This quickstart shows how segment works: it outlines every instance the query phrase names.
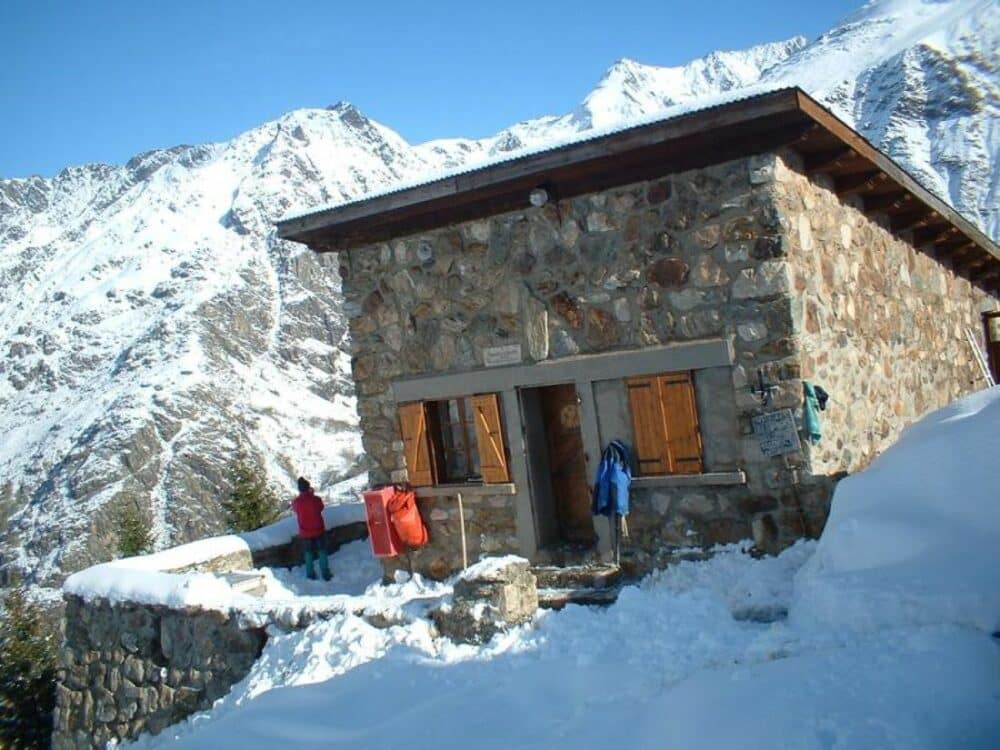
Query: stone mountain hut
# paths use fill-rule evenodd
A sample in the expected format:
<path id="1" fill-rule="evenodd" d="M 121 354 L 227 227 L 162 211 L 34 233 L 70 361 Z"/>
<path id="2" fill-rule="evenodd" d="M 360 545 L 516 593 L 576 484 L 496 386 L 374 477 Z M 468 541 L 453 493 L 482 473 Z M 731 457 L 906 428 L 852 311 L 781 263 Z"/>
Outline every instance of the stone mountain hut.
<path id="1" fill-rule="evenodd" d="M 986 384 L 974 346 L 983 346 L 983 313 L 998 309 L 1000 250 L 989 238 L 801 90 L 788 88 L 593 137 L 278 222 L 278 235 L 339 256 L 363 443 L 372 463 L 371 483 L 408 482 L 415 486 L 432 541 L 412 555 L 415 569 L 438 578 L 483 555 L 515 553 L 541 565 L 608 559 L 611 526 L 590 513 L 590 486 L 603 449 L 614 438 L 631 445 L 636 461 L 622 563 L 640 571 L 665 563 L 676 550 L 751 539 L 768 553 L 822 530 L 836 479 L 861 469 L 919 415 Z M 805 383 L 821 387 L 830 395 L 817 443 L 806 430 Z"/>

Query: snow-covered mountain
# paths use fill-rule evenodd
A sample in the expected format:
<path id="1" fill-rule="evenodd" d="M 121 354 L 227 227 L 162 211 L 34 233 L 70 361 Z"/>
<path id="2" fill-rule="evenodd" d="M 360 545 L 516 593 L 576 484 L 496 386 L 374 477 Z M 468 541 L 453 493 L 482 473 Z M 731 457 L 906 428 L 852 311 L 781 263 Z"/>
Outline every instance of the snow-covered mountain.
<path id="1" fill-rule="evenodd" d="M 994 0 L 880 0 L 866 6 L 817 40 L 793 39 L 733 52 L 717 52 L 678 68 L 661 68 L 620 59 L 574 112 L 518 123 L 485 140 L 449 139 L 413 145 L 344 102 L 325 110 L 298 110 L 222 143 L 147 152 L 121 166 L 91 165 L 66 169 L 56 177 L 0 180 L 0 499 L 0 567 L 15 567 L 37 583 L 57 581 L 64 573 L 111 556 L 114 508 L 133 500 L 151 511 L 161 546 L 220 531 L 217 497 L 224 485 L 223 473 L 239 442 L 259 455 L 275 483 L 306 473 L 328 486 L 358 469 L 359 451 L 335 260 L 275 239 L 272 221 L 288 211 L 357 198 L 372 191 L 662 112 L 734 89 L 800 84 L 995 238 L 1000 236 L 1000 117 L 1000 11 Z"/>

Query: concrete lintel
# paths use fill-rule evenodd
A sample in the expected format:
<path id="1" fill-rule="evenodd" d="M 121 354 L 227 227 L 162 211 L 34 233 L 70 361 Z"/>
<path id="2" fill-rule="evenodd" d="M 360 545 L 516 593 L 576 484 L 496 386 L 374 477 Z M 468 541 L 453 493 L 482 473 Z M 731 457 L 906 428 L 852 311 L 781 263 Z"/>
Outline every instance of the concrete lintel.
<path id="1" fill-rule="evenodd" d="M 741 470 L 729 472 L 711 472 L 699 474 L 640 477 L 632 479 L 632 487 L 636 489 L 651 488 L 665 488 L 695 486 L 729 486 L 746 484 L 746 474 Z"/>
<path id="2" fill-rule="evenodd" d="M 735 361 L 730 340 L 719 338 L 549 360 L 535 364 L 479 369 L 396 381 L 391 385 L 396 403 L 450 398 L 477 393 L 504 391 L 522 387 L 533 387 L 567 383 L 586 383 L 663 372 L 699 369 L 731 365 Z"/>

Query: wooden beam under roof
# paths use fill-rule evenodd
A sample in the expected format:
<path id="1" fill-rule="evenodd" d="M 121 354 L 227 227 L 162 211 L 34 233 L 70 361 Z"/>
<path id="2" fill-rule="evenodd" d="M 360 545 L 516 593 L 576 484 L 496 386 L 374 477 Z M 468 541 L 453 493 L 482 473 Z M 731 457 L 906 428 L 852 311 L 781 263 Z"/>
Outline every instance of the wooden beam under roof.
<path id="1" fill-rule="evenodd" d="M 922 206 L 918 205 L 908 212 L 891 216 L 890 221 L 890 227 L 893 232 L 899 233 L 904 231 L 925 228 L 943 220 L 941 216 L 927 206 Z"/>
<path id="2" fill-rule="evenodd" d="M 848 176 L 835 180 L 835 191 L 838 196 L 842 197 L 869 192 L 888 180 L 888 176 L 881 170 L 870 168 L 857 174 Z"/>
<path id="3" fill-rule="evenodd" d="M 900 189 L 895 189 L 890 192 L 864 197 L 864 209 L 866 213 L 885 212 L 893 212 L 898 210 L 911 208 L 916 201 L 911 194 Z"/>
<path id="4" fill-rule="evenodd" d="M 768 150 L 792 143 L 801 143 L 815 132 L 816 125 L 804 120 L 776 126 L 771 125 L 764 134 L 757 131 L 761 123 L 749 123 L 727 129 L 728 137 L 722 142 L 714 132 L 693 134 L 679 141 L 664 142 L 623 154 L 572 165 L 548 174 L 545 183 L 560 200 L 658 177 L 736 158 L 750 148 Z M 383 213 L 377 226 L 363 217 L 340 225 L 333 249 L 342 250 L 367 242 L 377 242 L 475 218 L 529 208 L 528 193 L 540 184 L 535 174 L 496 187 L 481 187 L 469 192 L 467 201 L 455 202 L 446 197 Z"/>
<path id="5" fill-rule="evenodd" d="M 981 252 L 972 252 L 971 257 L 963 258 L 959 259 L 956 263 L 956 267 L 960 272 L 965 273 L 990 265 L 991 261 L 991 257 Z M 970 249 L 976 249 L 975 245 L 970 243 Z"/>
<path id="6" fill-rule="evenodd" d="M 836 148 L 804 156 L 803 163 L 804 171 L 808 174 L 827 172 L 837 170 L 850 163 L 865 162 L 853 149 L 840 145 Z"/>
<path id="7" fill-rule="evenodd" d="M 981 231 L 952 207 L 930 192 L 897 164 L 803 91 L 799 90 L 798 95 L 801 109 L 827 130 L 890 176 L 894 182 L 912 194 L 920 201 L 931 207 L 951 224 L 991 255 L 1000 261 L 1000 248 Z"/>
<path id="8" fill-rule="evenodd" d="M 945 219 L 942 217 L 937 225 L 932 225 L 925 228 L 918 229 L 913 232 L 913 241 L 915 246 L 930 245 L 937 245 L 949 238 L 960 233 L 956 227 L 947 224 Z"/>
<path id="9" fill-rule="evenodd" d="M 968 260 L 978 254 L 978 249 L 975 244 L 966 242 L 949 248 L 951 262 L 959 267 L 963 262 Z"/>

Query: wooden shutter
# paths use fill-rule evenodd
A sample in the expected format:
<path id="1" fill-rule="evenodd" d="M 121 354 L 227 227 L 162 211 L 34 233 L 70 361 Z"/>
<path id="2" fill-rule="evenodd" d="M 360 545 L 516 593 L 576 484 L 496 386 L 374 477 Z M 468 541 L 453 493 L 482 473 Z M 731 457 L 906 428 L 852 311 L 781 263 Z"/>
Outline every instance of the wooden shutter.
<path id="1" fill-rule="evenodd" d="M 629 377 L 626 382 L 632 418 L 634 447 L 639 475 L 667 474 L 670 470 L 667 448 L 666 430 L 657 377 Z"/>
<path id="2" fill-rule="evenodd" d="M 668 453 L 671 473 L 680 474 L 695 474 L 703 472 L 702 445 L 693 378 L 690 371 L 666 374 L 658 377 L 659 389 L 666 429 Z"/>
<path id="3" fill-rule="evenodd" d="M 480 466 L 484 482 L 489 483 L 503 483 L 510 482 L 499 410 L 499 399 L 497 394 L 485 394 L 470 397 L 473 413 L 480 460 Z"/>
<path id="4" fill-rule="evenodd" d="M 435 483 L 424 404 L 420 402 L 400 405 L 399 410 L 400 425 L 409 482 L 413 487 L 429 486 Z"/>
<path id="5" fill-rule="evenodd" d="M 632 377 L 626 380 L 633 426 L 633 437 L 639 475 L 676 474 L 695 474 L 703 472 L 702 445 L 692 372 L 686 371 L 655 376 Z"/>

